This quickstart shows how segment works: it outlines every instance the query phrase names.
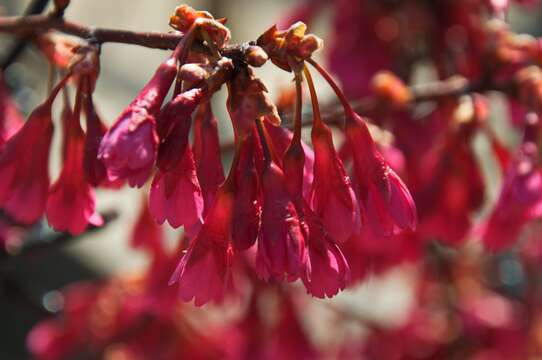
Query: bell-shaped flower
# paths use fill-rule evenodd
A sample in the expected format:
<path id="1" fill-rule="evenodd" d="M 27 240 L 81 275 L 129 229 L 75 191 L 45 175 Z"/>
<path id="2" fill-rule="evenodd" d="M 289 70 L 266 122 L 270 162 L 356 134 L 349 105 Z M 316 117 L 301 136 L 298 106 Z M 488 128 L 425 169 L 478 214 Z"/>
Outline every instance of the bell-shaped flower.
<path id="1" fill-rule="evenodd" d="M 55 87 L 47 100 L 32 112 L 22 128 L 8 140 L 0 154 L 0 202 L 0 206 L 14 219 L 24 224 L 31 224 L 40 218 L 45 209 L 49 187 L 49 176 L 48 172 L 49 158 L 49 153 L 53 132 L 53 125 L 51 117 L 52 104 L 56 96 L 67 80 L 65 79 Z"/>
<path id="2" fill-rule="evenodd" d="M 357 203 L 354 192 L 341 160 L 334 149 L 331 132 L 327 126 L 320 121 L 314 123 L 312 134 L 312 140 L 315 154 L 314 171 L 314 178 L 313 185 L 310 196 L 310 205 L 315 212 L 321 219 L 326 229 L 333 239 L 339 242 L 344 242 L 352 233 L 356 232 L 359 225 L 359 213 Z"/>
<path id="3" fill-rule="evenodd" d="M 194 136 L 193 149 L 194 158 L 196 166 L 196 171 L 203 195 L 205 207 L 204 212 L 206 214 L 214 201 L 216 192 L 220 185 L 225 179 L 221 159 L 219 138 L 218 134 L 217 121 L 212 112 L 210 103 L 202 103 L 195 119 L 193 132 Z"/>
<path id="4" fill-rule="evenodd" d="M 232 285 L 231 269 L 233 253 L 231 245 L 231 224 L 233 209 L 233 193 L 223 186 L 218 192 L 215 202 L 207 215 L 199 233 L 191 242 L 187 251 L 182 258 L 170 280 L 170 284 L 178 282 L 179 295 L 182 300 L 188 302 L 193 298 L 197 307 L 212 301 L 218 302 L 222 300 L 227 290 Z"/>
<path id="5" fill-rule="evenodd" d="M 261 233 L 258 242 L 258 247 L 256 263 L 259 276 L 266 280 L 273 278 L 281 280 L 286 277 L 290 282 L 298 279 L 304 271 L 307 257 L 304 239 L 299 218 L 293 201 L 287 189 L 283 172 L 275 163 L 269 162 L 265 167 L 262 178 L 263 203 Z"/>
<path id="6" fill-rule="evenodd" d="M 495 251 L 502 250 L 513 245 L 516 241 L 525 224 L 542 215 L 542 171 L 538 164 L 538 146 L 536 145 L 538 128 L 538 119 L 532 116 L 533 123 L 526 125 L 525 138 L 516 157 L 511 163 L 505 177 L 503 186 L 496 205 L 490 217 L 483 227 L 483 243 L 489 249 Z"/>
<path id="7" fill-rule="evenodd" d="M 346 117 L 345 134 L 353 155 L 354 172 L 358 186 L 356 193 L 360 196 L 364 208 L 367 212 L 368 225 L 372 227 L 373 231 L 377 234 L 388 236 L 406 230 L 415 230 L 417 219 L 415 204 L 405 184 L 391 168 L 377 149 L 375 144 L 363 119 L 352 111 L 346 110 Z"/>
<path id="8" fill-rule="evenodd" d="M 58 180 L 51 186 L 46 206 L 46 213 L 49 224 L 57 231 L 67 231 L 74 235 L 81 234 L 90 223 L 97 226 L 102 224 L 103 220 L 99 214 L 95 212 L 95 194 L 93 189 L 86 179 L 83 166 L 83 162 L 85 142 L 85 136 L 80 126 L 78 112 L 72 113 L 68 107 L 64 112 L 64 164 Z"/>
<path id="9" fill-rule="evenodd" d="M 147 180 L 152 170 L 156 157 L 158 142 L 158 137 L 156 131 L 156 117 L 160 111 L 160 107 L 175 77 L 177 70 L 177 63 L 174 56 L 161 64 L 151 79 L 127 108 L 123 111 L 114 124 L 105 135 L 101 142 L 98 157 L 104 161 L 109 179 L 113 181 L 119 179 L 127 179 L 130 186 L 141 187 Z"/>
<path id="10" fill-rule="evenodd" d="M 188 227 L 202 221 L 203 205 L 204 207 L 202 192 L 196 175 L 196 171 L 193 156 L 190 148 L 186 148 L 182 159 L 172 168 L 165 170 L 159 169 L 154 178 L 151 187 L 149 201 L 150 211 L 155 220 L 161 225 L 166 219 L 172 227 L 176 228 L 182 226 Z"/>
<path id="11" fill-rule="evenodd" d="M 190 122 L 190 118 L 195 109 L 203 99 L 206 92 L 200 88 L 195 88 L 181 93 L 176 96 L 162 108 L 157 119 L 157 132 L 161 141 L 165 140 L 177 123 L 186 121 Z"/>
<path id="12" fill-rule="evenodd" d="M 308 292 L 314 296 L 319 298 L 332 297 L 345 288 L 350 276 L 350 268 L 338 244 L 332 240 L 326 231 L 322 222 L 307 206 L 304 212 L 304 220 L 307 226 L 308 232 L 306 239 L 308 250 L 308 259 L 306 272 L 303 275 L 302 280 Z"/>
<path id="13" fill-rule="evenodd" d="M 151 213 L 158 223 L 163 223 L 166 219 L 174 228 L 183 225 L 187 227 L 202 222 L 203 204 L 202 192 L 198 180 L 192 152 L 188 144 L 188 139 L 191 122 L 190 115 L 196 105 L 187 105 L 184 94 L 179 95 L 172 101 L 166 105 L 164 110 L 160 117 L 160 123 L 165 124 L 170 128 L 159 149 L 158 156 L 158 171 L 155 176 L 152 183 L 149 200 Z"/>

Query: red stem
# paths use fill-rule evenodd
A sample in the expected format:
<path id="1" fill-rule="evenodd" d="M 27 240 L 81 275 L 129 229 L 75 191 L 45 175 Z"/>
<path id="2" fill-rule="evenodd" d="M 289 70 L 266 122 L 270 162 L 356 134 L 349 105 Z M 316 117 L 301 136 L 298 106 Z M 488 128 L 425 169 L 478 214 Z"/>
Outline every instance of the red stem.
<path id="1" fill-rule="evenodd" d="M 329 73 L 322 67 L 316 62 L 310 58 L 306 60 L 320 73 L 332 88 L 338 98 L 344 107 L 345 111 L 353 111 L 351 106 L 344 94 L 340 88 Z"/>
<path id="2" fill-rule="evenodd" d="M 319 126 L 323 125 L 323 120 L 322 122 L 319 106 L 319 104 L 315 88 L 310 71 L 306 65 L 304 65 L 304 73 L 306 78 L 310 93 L 313 112 L 313 126 Z"/>

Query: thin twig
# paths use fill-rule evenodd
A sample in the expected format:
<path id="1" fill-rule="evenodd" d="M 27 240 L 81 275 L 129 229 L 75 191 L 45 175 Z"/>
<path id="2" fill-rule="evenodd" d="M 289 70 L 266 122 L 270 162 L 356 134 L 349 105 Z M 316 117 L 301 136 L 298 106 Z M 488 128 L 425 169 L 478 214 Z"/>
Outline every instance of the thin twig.
<path id="1" fill-rule="evenodd" d="M 23 35 L 38 33 L 42 33 L 48 30 L 54 30 L 88 40 L 93 40 L 99 43 L 103 43 L 112 42 L 138 45 L 151 48 L 166 49 L 174 49 L 176 45 L 182 38 L 182 34 L 178 33 L 146 32 L 137 32 L 124 30 L 88 27 L 74 22 L 67 21 L 51 14 L 44 15 L 18 16 L 0 18 L 0 32 L 5 32 Z"/>
<path id="2" fill-rule="evenodd" d="M 17 59 L 24 49 L 30 37 L 26 36 L 19 39 L 12 47 L 7 53 L 8 54 L 4 60 L 0 65 L 0 69 L 4 70 Z M 49 2 L 49 0 L 34 0 L 27 8 L 24 12 L 26 16 L 42 13 L 45 8 Z"/>

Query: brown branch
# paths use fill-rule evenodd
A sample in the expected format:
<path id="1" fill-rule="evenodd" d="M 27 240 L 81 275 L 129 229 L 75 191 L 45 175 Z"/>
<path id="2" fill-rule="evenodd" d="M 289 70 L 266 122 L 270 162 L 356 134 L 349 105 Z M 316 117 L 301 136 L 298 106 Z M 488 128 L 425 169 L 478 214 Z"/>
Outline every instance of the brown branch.
<path id="1" fill-rule="evenodd" d="M 178 33 L 144 32 L 137 32 L 125 30 L 89 27 L 73 22 L 68 21 L 50 14 L 45 15 L 18 16 L 8 17 L 0 17 L 0 32 L 14 33 L 20 35 L 26 35 L 36 33 L 42 33 L 48 30 L 54 30 L 88 40 L 96 41 L 101 44 L 109 42 L 138 45 L 150 48 L 161 49 L 174 49 L 177 44 L 182 38 L 182 34 Z"/>
<path id="2" fill-rule="evenodd" d="M 0 17 L 0 32 L 13 33 L 22 36 L 40 33 L 49 30 L 54 30 L 101 44 L 108 42 L 130 44 L 157 49 L 174 49 L 183 36 L 181 33 L 175 32 L 166 33 L 158 32 L 137 32 L 126 30 L 88 27 L 84 25 L 68 21 L 58 16 L 54 14 L 7 17 Z M 513 94 L 513 83 L 495 84 L 485 81 L 473 82 L 460 78 L 451 78 L 453 79 L 409 87 L 412 94 L 411 105 L 427 101 L 439 101 L 450 98 L 454 98 L 474 92 L 482 92 L 495 90 Z M 390 105 L 373 97 L 368 97 L 360 100 L 351 102 L 354 109 L 361 115 L 370 116 L 382 111 L 385 113 L 390 111 Z M 323 109 L 325 120 L 332 124 L 339 124 L 343 109 L 335 103 Z M 235 60 L 244 57 L 243 49 L 251 43 L 231 45 L 222 50 L 222 54 Z M 290 125 L 289 114 L 284 117 L 286 128 Z M 305 118 L 310 118 L 312 114 L 306 114 Z"/>
<path id="3" fill-rule="evenodd" d="M 412 96 L 409 106 L 411 107 L 424 102 L 440 102 L 449 99 L 453 99 L 473 93 L 484 93 L 490 91 L 499 91 L 511 96 L 515 96 L 515 81 L 509 80 L 497 83 L 481 81 L 469 81 L 463 78 L 450 78 L 452 79 L 410 86 L 409 90 Z M 391 113 L 398 111 L 408 111 L 408 108 L 404 109 L 393 108 L 388 102 L 380 100 L 372 95 L 358 100 L 351 100 L 352 107 L 359 115 L 371 117 Z M 322 112 L 322 117 L 325 122 L 332 125 L 338 125 L 342 124 L 344 111 L 339 102 L 335 101 L 323 107 Z M 282 114 L 283 127 L 292 128 L 292 113 Z M 312 124 L 312 111 L 307 111 L 303 113 L 303 127 Z"/>
<path id="4" fill-rule="evenodd" d="M 7 53 L 7 56 L 3 60 L 0 65 L 0 69 L 5 70 L 9 65 L 15 61 L 25 48 L 29 37 L 22 37 L 15 43 Z M 42 13 L 45 8 L 49 2 L 49 0 L 33 0 L 27 7 L 25 11 L 25 16 L 27 16 Z"/>

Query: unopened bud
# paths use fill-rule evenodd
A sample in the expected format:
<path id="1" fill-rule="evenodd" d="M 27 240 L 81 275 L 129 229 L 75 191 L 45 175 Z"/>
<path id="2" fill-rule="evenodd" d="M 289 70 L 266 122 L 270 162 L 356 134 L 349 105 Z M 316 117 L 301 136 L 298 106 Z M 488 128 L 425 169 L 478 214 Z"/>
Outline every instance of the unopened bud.
<path id="1" fill-rule="evenodd" d="M 199 64 L 191 63 L 185 64 L 180 68 L 179 76 L 181 79 L 190 83 L 197 83 L 206 79 L 209 77 L 209 72 L 204 67 Z"/>
<path id="2" fill-rule="evenodd" d="M 75 54 L 71 59 L 68 68 L 70 72 L 77 76 L 85 76 L 89 80 L 90 92 L 93 92 L 95 85 L 95 83 L 98 77 L 100 69 L 98 49 L 93 46 L 82 46 L 74 49 Z"/>
<path id="3" fill-rule="evenodd" d="M 297 48 L 298 44 L 301 42 L 305 35 L 307 27 L 303 22 L 299 21 L 290 26 L 290 27 L 287 31 L 284 39 L 287 49 L 293 49 Z"/>
<path id="4" fill-rule="evenodd" d="M 185 32 L 187 31 L 197 18 L 197 12 L 191 7 L 187 5 L 181 5 L 176 8 L 173 16 L 171 16 L 169 24 L 172 27 L 180 31 Z"/>
<path id="5" fill-rule="evenodd" d="M 247 63 L 252 66 L 256 67 L 260 67 L 264 65 L 267 61 L 268 57 L 267 53 L 260 47 L 255 45 L 254 46 L 250 46 L 246 49 L 245 54 L 245 58 Z"/>
<path id="6" fill-rule="evenodd" d="M 196 22 L 199 26 L 201 31 L 206 33 L 210 39 L 219 49 L 224 47 L 228 43 L 231 38 L 230 30 L 221 23 L 213 19 L 203 18 L 197 18 Z"/>
<path id="7" fill-rule="evenodd" d="M 296 55 L 301 58 L 304 59 L 310 58 L 314 52 L 320 50 L 323 46 L 323 40 L 312 34 L 304 36 L 296 50 Z"/>

